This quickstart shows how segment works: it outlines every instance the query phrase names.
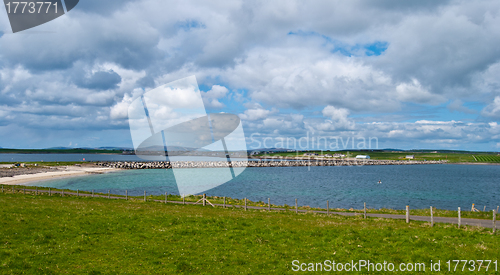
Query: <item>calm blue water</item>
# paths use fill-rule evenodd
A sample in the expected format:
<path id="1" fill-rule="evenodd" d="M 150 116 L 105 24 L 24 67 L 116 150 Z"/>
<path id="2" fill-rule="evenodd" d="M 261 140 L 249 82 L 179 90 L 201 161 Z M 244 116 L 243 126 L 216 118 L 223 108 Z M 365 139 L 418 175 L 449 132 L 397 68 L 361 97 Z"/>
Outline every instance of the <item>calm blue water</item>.
<path id="1" fill-rule="evenodd" d="M 99 161 L 145 161 L 135 155 L 97 154 L 0 154 L 0 162 L 59 162 L 74 162 L 83 161 L 83 160 L 92 162 Z M 175 156 L 170 158 L 170 160 L 175 161 L 182 161 L 186 160 L 193 161 L 212 161 L 215 159 L 213 157 L 183 156 Z M 158 156 L 156 160 L 159 161 L 165 161 L 165 157 Z M 226 160 L 224 158 L 220 158 L 220 160 Z M 219 160 L 217 157 L 216 160 Z"/>
<path id="2" fill-rule="evenodd" d="M 310 171 L 307 167 L 259 168 L 247 168 L 238 178 L 205 192 L 211 196 L 225 196 L 242 199 L 246 197 L 251 200 L 267 202 L 267 198 L 271 198 L 271 203 L 294 205 L 296 197 L 300 205 L 308 205 L 312 207 L 326 207 L 326 200 L 330 201 L 330 208 L 362 208 L 364 202 L 371 208 L 383 208 L 404 209 L 407 204 L 412 208 L 426 208 L 433 206 L 442 209 L 455 209 L 459 206 L 468 210 L 473 202 L 481 208 L 485 205 L 490 210 L 500 204 L 500 166 L 490 165 L 409 165 L 407 166 L 377 166 L 311 167 Z M 85 190 L 94 190 L 105 193 L 110 189 L 113 194 L 123 194 L 127 189 L 130 195 L 142 195 L 145 190 L 150 194 L 178 194 L 172 170 L 128 170 L 114 173 L 56 180 L 37 183 L 39 186 Z M 383 184 L 377 184 L 380 179 Z"/>
<path id="3" fill-rule="evenodd" d="M 0 162 L 39 162 L 43 161 L 48 162 L 55 162 L 59 161 L 63 162 L 80 161 L 84 159 L 87 161 L 140 161 L 141 159 L 134 155 L 120 155 L 88 154 L 0 154 Z"/>

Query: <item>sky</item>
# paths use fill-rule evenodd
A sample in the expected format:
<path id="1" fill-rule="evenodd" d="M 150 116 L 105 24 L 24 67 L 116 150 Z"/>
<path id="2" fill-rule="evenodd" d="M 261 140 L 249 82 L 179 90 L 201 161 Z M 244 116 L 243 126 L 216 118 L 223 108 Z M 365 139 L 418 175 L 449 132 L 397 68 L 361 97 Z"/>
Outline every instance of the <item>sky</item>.
<path id="1" fill-rule="evenodd" d="M 233 1 L 83 0 L 69 13 L 43 25 L 18 33 L 12 33 L 5 9 L 0 10 L 0 148 L 23 148 L 133 146 L 126 114 L 129 104 L 146 92 L 170 82 L 195 75 L 200 88 L 208 113 L 228 112 L 240 116 L 249 148 L 302 146 L 284 140 L 309 139 L 305 149 L 455 149 L 500 152 L 500 1 L 391 1 L 387 0 L 313 1 Z M 319 145 L 312 138 L 323 140 Z"/>

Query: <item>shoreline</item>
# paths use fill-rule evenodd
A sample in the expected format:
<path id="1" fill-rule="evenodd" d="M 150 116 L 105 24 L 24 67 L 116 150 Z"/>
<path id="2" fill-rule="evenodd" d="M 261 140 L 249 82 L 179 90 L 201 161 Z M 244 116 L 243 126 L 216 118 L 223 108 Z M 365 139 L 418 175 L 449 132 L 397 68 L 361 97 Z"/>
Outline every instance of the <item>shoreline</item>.
<path id="1" fill-rule="evenodd" d="M 494 163 L 478 162 L 460 162 L 458 163 L 449 163 L 447 164 L 451 164 L 468 165 L 500 165 L 500 163 Z"/>
<path id="2" fill-rule="evenodd" d="M 84 167 L 62 166 L 66 169 L 47 172 L 43 172 L 32 174 L 25 174 L 17 175 L 10 177 L 0 177 L 0 184 L 5 185 L 24 185 L 36 182 L 40 182 L 49 180 L 76 177 L 94 174 L 101 174 L 119 171 L 123 169 L 100 167 Z"/>

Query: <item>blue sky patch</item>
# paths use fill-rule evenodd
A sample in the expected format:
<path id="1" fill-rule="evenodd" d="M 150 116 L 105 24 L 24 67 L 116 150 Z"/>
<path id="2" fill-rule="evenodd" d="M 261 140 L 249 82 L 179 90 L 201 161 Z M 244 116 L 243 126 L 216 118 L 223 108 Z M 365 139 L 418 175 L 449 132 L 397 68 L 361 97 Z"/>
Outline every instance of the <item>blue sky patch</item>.
<path id="1" fill-rule="evenodd" d="M 380 55 L 387 50 L 388 46 L 388 43 L 386 42 L 374 42 L 376 43 L 366 45 L 365 44 L 364 49 L 366 49 L 366 55 L 369 56 L 378 56 Z"/>
<path id="2" fill-rule="evenodd" d="M 388 46 L 388 42 L 380 41 L 376 41 L 372 43 L 366 44 L 359 44 L 359 43 L 352 45 L 345 43 L 341 41 L 316 32 L 310 31 L 304 31 L 300 30 L 298 31 L 289 31 L 288 35 L 300 36 L 305 37 L 317 37 L 321 38 L 325 40 L 325 47 L 333 47 L 330 51 L 333 53 L 339 53 L 345 56 L 351 57 L 352 56 L 359 56 L 363 55 L 370 56 L 378 56 L 387 50 Z"/>
<path id="3" fill-rule="evenodd" d="M 185 31 L 189 31 L 192 29 L 206 28 L 204 27 L 206 26 L 202 23 L 198 21 L 194 20 L 188 20 L 184 21 L 180 21 L 175 24 L 176 29 L 180 29 Z"/>

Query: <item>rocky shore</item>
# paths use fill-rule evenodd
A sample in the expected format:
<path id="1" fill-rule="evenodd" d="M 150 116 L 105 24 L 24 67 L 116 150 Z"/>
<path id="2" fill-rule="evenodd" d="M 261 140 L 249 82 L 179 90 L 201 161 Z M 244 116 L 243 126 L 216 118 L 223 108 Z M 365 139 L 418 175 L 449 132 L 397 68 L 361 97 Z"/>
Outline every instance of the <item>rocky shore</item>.
<path id="1" fill-rule="evenodd" d="M 22 175 L 27 175 L 43 173 L 50 172 L 58 171 L 60 169 L 53 167 L 55 168 L 44 168 L 42 167 L 38 168 L 32 167 L 30 168 L 16 168 L 12 169 L 4 168 L 0 168 L 0 178 L 7 177 L 12 177 Z"/>
<path id="2" fill-rule="evenodd" d="M 269 161 L 249 160 L 247 161 L 233 161 L 230 163 L 226 161 L 187 161 L 165 162 L 97 162 L 96 165 L 106 167 L 124 169 L 161 169 L 184 168 L 209 168 L 238 167 L 291 167 L 314 166 L 353 166 L 376 165 L 410 165 L 433 164 L 443 164 L 448 162 L 446 160 L 438 161 L 407 161 L 385 160 L 309 160 L 290 161 L 286 160 L 278 161 Z"/>

